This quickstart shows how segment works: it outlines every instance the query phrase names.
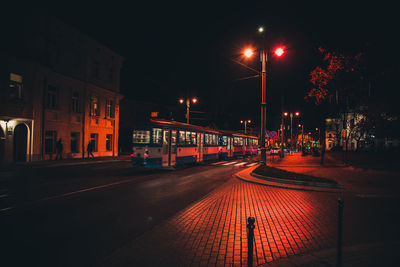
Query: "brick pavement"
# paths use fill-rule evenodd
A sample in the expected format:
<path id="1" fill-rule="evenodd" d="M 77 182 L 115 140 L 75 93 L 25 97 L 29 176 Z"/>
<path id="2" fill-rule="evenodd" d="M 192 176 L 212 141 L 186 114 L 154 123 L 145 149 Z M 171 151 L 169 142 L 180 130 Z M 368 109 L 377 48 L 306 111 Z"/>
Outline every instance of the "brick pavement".
<path id="1" fill-rule="evenodd" d="M 276 188 L 244 182 L 233 178 L 224 185 L 188 207 L 170 219 L 157 226 L 125 246 L 103 261 L 99 266 L 233 266 L 247 266 L 247 231 L 246 224 L 247 218 L 251 216 L 256 218 L 254 266 L 270 263 L 276 260 L 334 247 L 337 221 L 337 195 L 331 193 L 311 192 Z"/>

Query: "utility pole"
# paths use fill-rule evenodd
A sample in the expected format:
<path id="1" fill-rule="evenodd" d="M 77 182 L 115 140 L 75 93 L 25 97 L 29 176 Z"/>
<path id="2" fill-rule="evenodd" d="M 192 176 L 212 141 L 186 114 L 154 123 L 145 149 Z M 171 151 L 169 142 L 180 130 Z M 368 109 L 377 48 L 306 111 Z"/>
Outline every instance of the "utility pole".
<path id="1" fill-rule="evenodd" d="M 267 54 L 267 50 L 262 48 L 261 52 L 262 72 L 262 91 L 261 112 L 261 132 L 260 136 L 261 138 L 260 142 L 261 150 L 261 163 L 262 165 L 266 165 L 267 160 L 266 155 L 265 138 L 266 126 L 266 70 Z"/>

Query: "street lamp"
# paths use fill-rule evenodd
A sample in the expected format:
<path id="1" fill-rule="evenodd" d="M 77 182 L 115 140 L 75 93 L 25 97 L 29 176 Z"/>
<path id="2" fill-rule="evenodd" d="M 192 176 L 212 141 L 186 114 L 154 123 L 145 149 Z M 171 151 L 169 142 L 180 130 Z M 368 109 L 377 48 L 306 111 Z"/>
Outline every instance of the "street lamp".
<path id="1" fill-rule="evenodd" d="M 266 166 L 266 149 L 265 145 L 266 123 L 266 65 L 268 57 L 268 49 L 264 47 L 260 49 L 260 58 L 262 65 L 262 70 L 261 74 L 262 78 L 262 88 L 261 111 L 261 133 L 260 138 L 261 158 L 261 164 Z M 280 47 L 274 50 L 275 55 L 279 57 L 283 55 L 284 51 L 284 47 Z M 251 48 L 247 48 L 244 52 L 244 55 L 249 59 L 254 53 Z M 259 27 L 258 30 L 259 33 L 263 33 L 265 28 Z"/>
<path id="2" fill-rule="evenodd" d="M 293 116 L 294 114 L 297 118 L 298 117 L 300 116 L 300 112 L 294 112 L 296 113 L 291 112 L 287 113 L 289 112 L 284 112 L 283 114 L 286 118 L 289 114 L 291 121 L 290 129 L 291 131 L 291 136 L 290 145 L 291 149 L 293 146 L 293 126 L 292 128 L 293 122 Z"/>
<path id="3" fill-rule="evenodd" d="M 185 102 L 186 102 L 186 120 L 188 125 L 189 123 L 189 116 L 190 102 L 194 103 L 193 104 L 197 103 L 197 98 L 193 97 L 195 98 L 189 99 L 191 98 L 186 98 L 186 100 L 182 99 L 184 98 L 179 99 L 179 103 L 182 104 Z"/>
<path id="4" fill-rule="evenodd" d="M 301 127 L 302 132 L 302 136 L 301 145 L 302 154 L 304 154 L 304 124 L 300 124 L 297 126 Z"/>
<path id="5" fill-rule="evenodd" d="M 245 135 L 247 132 L 247 123 L 251 123 L 251 120 L 241 120 L 240 123 L 243 124 L 244 122 L 245 130 Z"/>

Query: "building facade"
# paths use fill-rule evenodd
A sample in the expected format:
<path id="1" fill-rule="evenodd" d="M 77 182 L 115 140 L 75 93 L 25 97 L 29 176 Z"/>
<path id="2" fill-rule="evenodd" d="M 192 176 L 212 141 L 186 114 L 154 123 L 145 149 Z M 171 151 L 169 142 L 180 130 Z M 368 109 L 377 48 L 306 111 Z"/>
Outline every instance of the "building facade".
<path id="1" fill-rule="evenodd" d="M 93 142 L 92 148 L 94 156 L 118 156 L 119 108 L 119 102 L 122 96 L 119 92 L 120 82 L 120 70 L 123 62 L 123 58 L 105 46 L 53 17 L 35 18 L 33 25 L 25 25 L 20 37 L 17 41 L 23 44 L 14 49 L 0 54 L 0 164 L 5 165 L 14 162 L 20 162 L 55 159 L 58 147 L 57 141 L 62 141 L 62 158 L 78 158 L 87 157 L 87 149 L 89 141 Z"/>

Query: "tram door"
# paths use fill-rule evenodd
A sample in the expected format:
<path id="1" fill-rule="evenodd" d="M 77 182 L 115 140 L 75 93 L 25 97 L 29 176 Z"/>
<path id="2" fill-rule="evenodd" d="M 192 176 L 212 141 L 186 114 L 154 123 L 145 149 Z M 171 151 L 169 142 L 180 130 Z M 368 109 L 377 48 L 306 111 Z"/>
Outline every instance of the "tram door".
<path id="1" fill-rule="evenodd" d="M 198 158 L 198 162 L 202 162 L 203 160 L 203 145 L 204 133 L 198 133 L 197 136 L 197 144 Z"/>
<path id="2" fill-rule="evenodd" d="M 231 157 L 229 158 L 233 157 L 233 150 L 232 137 L 228 137 L 228 147 L 227 145 L 228 153 L 228 157 Z"/>
<path id="3" fill-rule="evenodd" d="M 176 165 L 176 161 L 177 147 L 176 148 L 177 131 L 175 130 L 171 130 L 171 139 L 170 144 L 171 142 L 169 166 L 174 166 Z"/>
<path id="4" fill-rule="evenodd" d="M 175 166 L 176 158 L 176 137 L 177 133 L 176 130 L 167 130 L 167 129 L 163 131 L 163 136 L 162 157 L 162 167 L 166 167 Z"/>

